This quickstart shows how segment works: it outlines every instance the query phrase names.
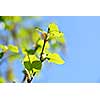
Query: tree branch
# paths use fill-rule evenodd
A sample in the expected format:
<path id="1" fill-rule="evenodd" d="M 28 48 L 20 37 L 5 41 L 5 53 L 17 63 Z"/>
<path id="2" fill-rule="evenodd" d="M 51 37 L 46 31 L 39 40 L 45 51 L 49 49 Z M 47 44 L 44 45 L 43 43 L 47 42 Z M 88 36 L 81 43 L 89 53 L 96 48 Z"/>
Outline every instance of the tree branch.
<path id="1" fill-rule="evenodd" d="M 30 83 L 32 82 L 34 75 L 35 77 L 36 72 L 34 72 L 32 77 L 30 78 L 32 79 L 27 79 L 27 82 Z"/>
<path id="2" fill-rule="evenodd" d="M 44 60 L 43 61 L 42 57 L 44 50 L 47 40 L 47 34 L 46 37 L 45 37 L 43 46 L 42 51 L 40 55 L 40 61 L 43 62 Z"/>

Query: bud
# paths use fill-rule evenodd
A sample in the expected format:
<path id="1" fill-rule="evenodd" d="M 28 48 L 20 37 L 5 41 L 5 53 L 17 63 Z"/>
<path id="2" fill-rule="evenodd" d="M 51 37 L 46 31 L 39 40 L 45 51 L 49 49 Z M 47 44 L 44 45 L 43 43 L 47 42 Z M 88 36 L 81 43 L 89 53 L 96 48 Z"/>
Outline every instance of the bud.
<path id="1" fill-rule="evenodd" d="M 41 35 L 42 39 L 44 39 L 48 36 L 47 35 L 46 33 L 42 33 Z"/>

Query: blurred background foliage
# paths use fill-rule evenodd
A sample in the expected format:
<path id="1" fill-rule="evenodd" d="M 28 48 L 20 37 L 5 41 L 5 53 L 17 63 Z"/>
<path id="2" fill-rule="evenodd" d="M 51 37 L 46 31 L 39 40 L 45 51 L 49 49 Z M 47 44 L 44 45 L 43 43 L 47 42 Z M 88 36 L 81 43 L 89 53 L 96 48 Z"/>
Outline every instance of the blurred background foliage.
<path id="1" fill-rule="evenodd" d="M 34 16 L 0 16 L 0 83 L 5 82 L 14 82 L 15 79 L 16 81 L 15 73 L 13 73 L 14 67 L 14 61 L 19 60 L 21 64 L 24 56 L 25 50 L 30 53 L 34 53 L 36 51 L 33 49 L 37 49 L 37 55 L 40 54 L 41 45 L 43 41 L 42 42 L 41 38 L 44 38 L 43 33 L 42 35 L 40 31 L 47 31 L 49 30 L 45 28 L 47 30 L 41 30 L 45 25 L 48 29 L 48 24 L 47 23 L 42 21 L 42 17 Z M 46 44 L 48 45 L 45 47 L 49 48 L 49 46 L 51 47 L 50 50 L 54 52 L 55 51 L 56 53 L 58 49 L 58 47 L 60 51 L 64 53 L 65 51 L 65 42 L 64 38 L 58 38 L 57 41 L 54 39 L 50 39 L 50 44 Z M 1 69 L 5 66 L 7 66 L 5 70 L 4 69 L 3 73 Z M 9 50 L 7 53 L 7 49 L 9 48 Z M 15 44 L 15 48 L 14 46 Z"/>

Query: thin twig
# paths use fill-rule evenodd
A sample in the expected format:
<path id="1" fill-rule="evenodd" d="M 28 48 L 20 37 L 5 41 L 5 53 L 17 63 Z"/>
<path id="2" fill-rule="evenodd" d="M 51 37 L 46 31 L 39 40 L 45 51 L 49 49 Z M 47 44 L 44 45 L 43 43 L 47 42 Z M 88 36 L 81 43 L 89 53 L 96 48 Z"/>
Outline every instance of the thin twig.
<path id="1" fill-rule="evenodd" d="M 23 79 L 22 82 L 23 84 L 26 80 L 26 74 L 25 74 Z"/>
<path id="2" fill-rule="evenodd" d="M 40 61 L 43 62 L 42 56 L 44 51 L 45 46 L 47 41 L 47 34 L 46 37 L 45 37 L 43 46 L 42 51 L 40 55 Z"/>
<path id="3" fill-rule="evenodd" d="M 34 75 L 35 77 L 36 72 L 34 72 L 32 77 L 30 78 L 32 79 L 27 79 L 27 82 L 30 83 L 32 82 Z"/>

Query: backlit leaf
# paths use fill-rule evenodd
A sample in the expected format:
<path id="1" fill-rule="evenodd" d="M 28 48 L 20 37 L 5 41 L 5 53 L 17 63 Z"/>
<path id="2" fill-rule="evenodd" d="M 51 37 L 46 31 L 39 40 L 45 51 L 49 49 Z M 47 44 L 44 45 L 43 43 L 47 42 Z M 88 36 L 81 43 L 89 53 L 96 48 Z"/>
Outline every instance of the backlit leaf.
<path id="1" fill-rule="evenodd" d="M 38 60 L 38 58 L 34 55 L 25 55 L 24 60 L 25 61 L 29 61 L 29 58 L 31 63 L 34 61 Z"/>
<path id="2" fill-rule="evenodd" d="M 52 32 L 54 31 L 59 32 L 59 30 L 58 26 L 54 23 L 50 23 L 48 27 L 49 27 L 49 30 L 47 31 Z"/>
<path id="3" fill-rule="evenodd" d="M 50 39 L 54 38 L 58 38 L 63 36 L 63 35 L 62 31 L 61 33 L 58 27 L 55 23 L 50 23 L 48 27 L 49 38 L 52 38 Z"/>
<path id="4" fill-rule="evenodd" d="M 39 46 L 43 47 L 44 41 L 45 40 L 39 40 L 38 43 Z M 46 50 L 47 49 L 51 47 L 50 46 L 48 42 L 48 40 L 45 45 Z"/>
<path id="5" fill-rule="evenodd" d="M 20 22 L 22 18 L 20 17 L 22 16 L 13 16 L 13 20 L 16 24 L 16 22 Z"/>
<path id="6" fill-rule="evenodd" d="M 3 77 L 0 77 L 0 83 L 5 83 L 5 81 Z"/>
<path id="7" fill-rule="evenodd" d="M 39 53 L 40 54 L 42 50 L 44 42 L 44 40 L 39 40 L 38 42 L 39 48 L 38 46 L 37 53 Z M 50 46 L 48 42 L 48 40 L 45 45 L 44 52 L 48 49 L 50 48 Z"/>
<path id="8" fill-rule="evenodd" d="M 33 28 L 38 31 L 43 33 L 44 32 L 41 28 L 37 27 Z"/>
<path id="9" fill-rule="evenodd" d="M 38 43 L 37 42 L 40 38 L 40 34 L 36 31 L 34 31 L 32 35 L 32 39 L 34 43 Z"/>
<path id="10" fill-rule="evenodd" d="M 52 62 L 56 64 L 64 64 L 64 60 L 57 54 L 55 53 L 49 53 L 47 56 L 49 62 Z"/>
<path id="11" fill-rule="evenodd" d="M 65 41 L 64 37 L 61 37 L 56 40 L 63 44 L 65 43 Z"/>
<path id="12" fill-rule="evenodd" d="M 9 57 L 8 61 L 11 62 L 13 61 L 21 58 L 20 54 L 16 53 L 11 53 L 13 54 L 9 55 Z"/>
<path id="13" fill-rule="evenodd" d="M 18 47 L 10 44 L 9 46 L 8 44 L 8 49 L 11 51 L 15 53 L 18 53 L 19 52 Z"/>

